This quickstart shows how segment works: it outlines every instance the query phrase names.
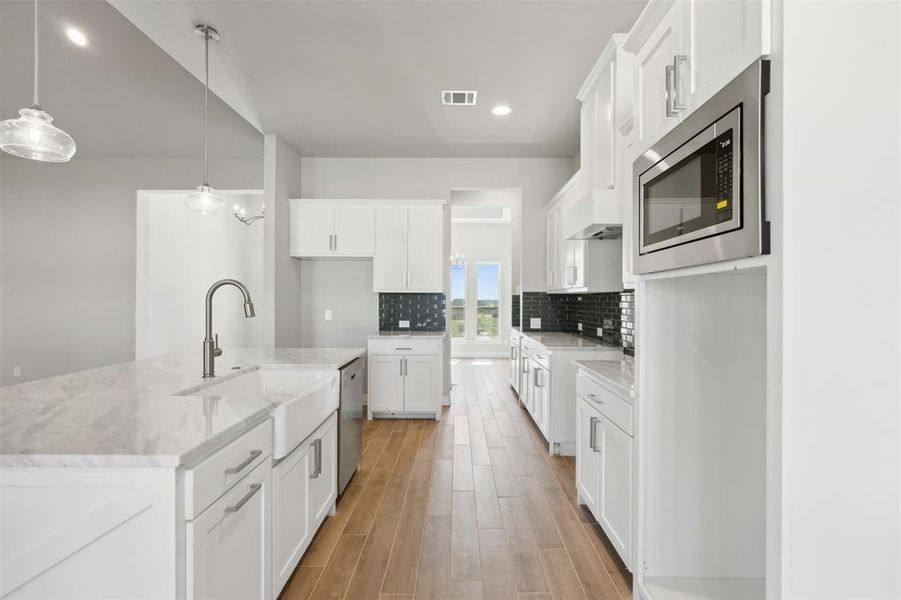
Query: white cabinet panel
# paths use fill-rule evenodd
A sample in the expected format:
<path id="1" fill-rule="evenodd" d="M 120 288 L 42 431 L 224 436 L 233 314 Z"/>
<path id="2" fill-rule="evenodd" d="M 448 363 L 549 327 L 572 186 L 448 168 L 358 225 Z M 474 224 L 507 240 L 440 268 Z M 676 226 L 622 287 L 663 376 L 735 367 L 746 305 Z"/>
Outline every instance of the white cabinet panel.
<path id="1" fill-rule="evenodd" d="M 337 495 L 337 417 L 334 413 L 311 437 L 308 443 L 308 462 L 310 495 L 309 512 L 310 527 L 314 532 L 323 521 L 334 505 Z"/>
<path id="2" fill-rule="evenodd" d="M 381 411 L 402 412 L 404 408 L 404 383 L 401 368 L 403 356 L 399 355 L 370 355 L 369 362 L 369 390 L 368 399 L 369 411 Z"/>
<path id="3" fill-rule="evenodd" d="M 547 289 L 557 289 L 559 276 L 557 270 L 559 261 L 558 256 L 560 249 L 557 237 L 558 232 L 557 227 L 557 219 L 560 211 L 554 211 L 546 213 L 546 285 Z"/>
<path id="4" fill-rule="evenodd" d="M 405 360 L 404 371 L 405 375 L 404 392 L 404 411 L 409 412 L 434 412 L 436 408 L 435 398 L 436 394 L 438 377 L 438 357 L 430 356 L 406 355 Z"/>
<path id="5" fill-rule="evenodd" d="M 675 56 L 681 54 L 682 42 L 681 2 L 675 2 L 636 55 L 637 69 L 637 113 L 638 145 L 642 150 L 648 145 L 656 141 L 680 121 L 678 113 L 674 116 L 667 116 L 668 89 L 666 68 L 673 65 Z"/>
<path id="6" fill-rule="evenodd" d="M 375 224 L 375 252 L 373 268 L 374 291 L 378 292 L 389 291 L 406 291 L 407 281 L 407 226 L 408 212 L 406 207 L 379 207 L 376 211 Z"/>
<path id="7" fill-rule="evenodd" d="M 287 582 L 311 540 L 315 530 L 309 520 L 310 504 L 310 473 L 308 456 L 309 446 L 305 442 L 277 464 L 272 471 L 273 489 L 273 582 L 276 596 Z"/>
<path id="8" fill-rule="evenodd" d="M 425 206 L 408 208 L 407 289 L 412 292 L 442 292 L 443 266 L 443 228 L 442 219 L 443 211 L 441 207 Z"/>
<path id="9" fill-rule="evenodd" d="M 725 2 L 718 0 L 683 0 L 685 4 L 683 11 L 683 30 L 690 33 L 684 45 L 688 60 L 679 74 L 679 84 L 690 90 L 686 114 L 701 105 L 760 56 L 769 52 L 768 31 L 769 0 L 732 0 Z"/>
<path id="10" fill-rule="evenodd" d="M 308 203 L 291 200 L 290 238 L 290 254 L 297 257 L 304 256 L 328 256 L 332 254 L 332 238 L 334 231 L 334 212 L 333 207 L 327 204 Z"/>
<path id="11" fill-rule="evenodd" d="M 513 343 L 511 339 L 510 362 L 510 374 L 509 376 L 510 384 L 514 391 L 518 394 L 520 393 L 520 375 L 521 365 L 520 350 L 518 340 Z"/>
<path id="12" fill-rule="evenodd" d="M 271 580 L 270 461 L 263 462 L 194 520 L 187 523 L 186 531 L 187 565 L 187 598 L 198 599 L 270 600 Z"/>
<path id="13" fill-rule="evenodd" d="M 595 108 L 594 146 L 592 160 L 592 167 L 594 174 L 593 188 L 608 189 L 614 187 L 615 159 L 614 92 L 614 71 L 617 65 L 613 62 L 609 62 L 602 70 L 597 81 L 597 86 L 593 93 Z"/>
<path id="14" fill-rule="evenodd" d="M 355 257 L 373 256 L 375 252 L 375 208 L 361 205 L 341 205 L 334 206 L 334 232 L 335 236 L 332 255 L 336 256 Z"/>
<path id="15" fill-rule="evenodd" d="M 600 494 L 599 511 L 596 515 L 600 524 L 626 564 L 630 568 L 631 547 L 632 501 L 632 438 L 611 422 L 605 418 L 600 437 Z"/>
<path id="16" fill-rule="evenodd" d="M 549 434 L 548 430 L 550 413 L 550 393 L 551 389 L 550 370 L 536 366 L 534 369 L 532 379 L 533 385 L 532 412 L 533 418 L 540 431 L 548 438 Z"/>
<path id="17" fill-rule="evenodd" d="M 600 423 L 600 414 L 585 400 L 577 398 L 577 420 L 576 485 L 581 501 L 594 513 L 598 513 L 600 478 L 600 456 L 596 438 Z"/>

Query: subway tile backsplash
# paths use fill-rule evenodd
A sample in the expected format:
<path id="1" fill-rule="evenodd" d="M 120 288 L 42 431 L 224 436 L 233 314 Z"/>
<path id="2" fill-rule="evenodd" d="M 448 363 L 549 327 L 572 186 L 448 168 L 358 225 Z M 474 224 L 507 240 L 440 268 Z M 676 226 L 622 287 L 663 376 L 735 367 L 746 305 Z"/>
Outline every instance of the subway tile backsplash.
<path id="1" fill-rule="evenodd" d="M 520 295 L 516 294 L 512 295 L 511 310 L 511 325 L 515 327 L 520 325 L 520 311 L 521 299 Z"/>
<path id="2" fill-rule="evenodd" d="M 597 339 L 597 328 L 602 327 L 604 332 L 601 340 L 621 346 L 626 354 L 634 354 L 634 290 L 626 290 L 620 293 L 568 294 L 548 294 L 544 292 L 522 292 L 522 322 L 524 331 L 530 330 L 528 324 L 531 318 L 541 318 L 541 331 L 560 331 L 578 333 L 578 323 L 582 323 L 582 335 Z"/>
<path id="3" fill-rule="evenodd" d="M 410 321 L 410 331 L 446 331 L 446 308 L 445 295 L 441 293 L 379 293 L 379 330 L 399 330 L 398 323 L 401 319 Z"/>

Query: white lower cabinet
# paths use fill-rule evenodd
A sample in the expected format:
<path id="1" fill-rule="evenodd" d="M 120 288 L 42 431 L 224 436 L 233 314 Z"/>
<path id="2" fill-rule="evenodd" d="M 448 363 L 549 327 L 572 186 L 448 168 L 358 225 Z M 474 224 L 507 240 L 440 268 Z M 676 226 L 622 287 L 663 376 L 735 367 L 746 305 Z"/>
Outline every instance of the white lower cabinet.
<path id="1" fill-rule="evenodd" d="M 443 336 L 413 338 L 386 336 L 376 336 L 369 341 L 368 375 L 368 418 L 372 418 L 374 413 L 398 413 L 414 415 L 426 415 L 439 418 L 442 399 L 441 387 L 442 373 Z"/>
<path id="2" fill-rule="evenodd" d="M 632 507 L 633 437 L 617 424 L 630 427 L 629 422 L 620 412 L 626 401 L 614 396 L 581 372 L 577 375 L 577 441 L 575 479 L 580 502 L 588 507 L 619 554 L 627 568 L 632 569 Z"/>
<path id="3" fill-rule="evenodd" d="M 200 599 L 271 600 L 271 519 L 270 511 L 271 501 L 270 462 L 266 459 L 249 474 L 186 526 L 186 571 L 187 597 Z"/>
<path id="4" fill-rule="evenodd" d="M 272 470 L 273 540 L 272 575 L 272 598 L 277 598 L 284 586 L 288 581 L 319 527 L 334 506 L 337 494 L 337 417 L 335 413 L 290 454 L 275 464 Z"/>

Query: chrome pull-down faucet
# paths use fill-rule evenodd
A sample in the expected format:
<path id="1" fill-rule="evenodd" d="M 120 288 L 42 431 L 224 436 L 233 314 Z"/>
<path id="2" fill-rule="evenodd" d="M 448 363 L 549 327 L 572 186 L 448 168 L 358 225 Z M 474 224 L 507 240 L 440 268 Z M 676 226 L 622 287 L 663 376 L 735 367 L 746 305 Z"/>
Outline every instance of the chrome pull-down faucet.
<path id="1" fill-rule="evenodd" d="M 215 377 L 215 358 L 223 353 L 218 342 L 218 334 L 212 334 L 212 303 L 215 292 L 221 287 L 228 285 L 234 286 L 240 290 L 244 298 L 244 308 L 245 318 L 250 318 L 255 316 L 254 306 L 248 288 L 242 283 L 233 279 L 223 279 L 213 284 L 209 289 L 206 295 L 205 306 L 205 321 L 206 329 L 203 344 L 203 378 Z"/>

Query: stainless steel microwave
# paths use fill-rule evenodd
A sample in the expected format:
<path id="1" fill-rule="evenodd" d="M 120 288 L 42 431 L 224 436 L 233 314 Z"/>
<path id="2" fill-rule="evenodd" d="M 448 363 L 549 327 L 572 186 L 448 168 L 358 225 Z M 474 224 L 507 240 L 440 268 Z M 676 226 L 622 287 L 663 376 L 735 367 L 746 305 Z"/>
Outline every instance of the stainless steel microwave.
<path id="1" fill-rule="evenodd" d="M 768 91 L 769 61 L 758 60 L 639 157 L 633 167 L 635 269 L 637 273 L 648 273 L 747 257 L 769 253 L 769 229 L 763 199 L 763 99 Z"/>

